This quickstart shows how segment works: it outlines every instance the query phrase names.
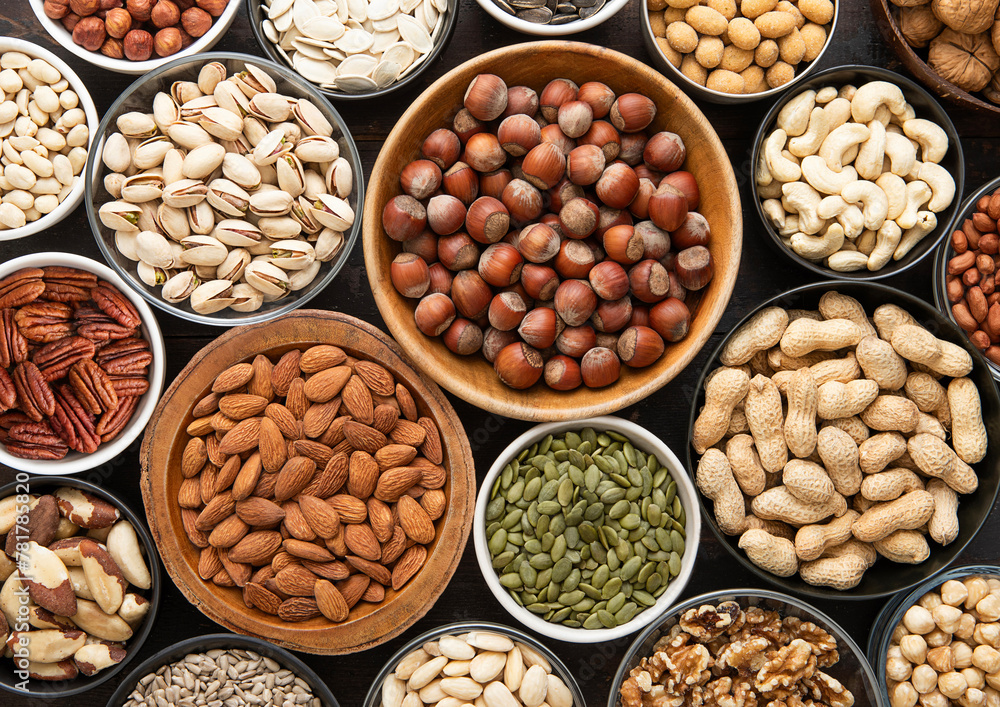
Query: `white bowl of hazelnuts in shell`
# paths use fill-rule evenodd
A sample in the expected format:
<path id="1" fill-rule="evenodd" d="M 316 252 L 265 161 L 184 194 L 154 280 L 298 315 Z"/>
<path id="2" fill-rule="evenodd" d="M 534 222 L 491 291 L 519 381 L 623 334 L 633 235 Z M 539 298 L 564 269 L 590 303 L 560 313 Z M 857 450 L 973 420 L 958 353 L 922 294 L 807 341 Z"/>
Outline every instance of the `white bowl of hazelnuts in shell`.
<path id="1" fill-rule="evenodd" d="M 32 10 L 49 35 L 67 50 L 83 60 L 105 69 L 123 74 L 142 75 L 172 60 L 210 50 L 229 29 L 241 5 L 240 0 L 28 0 Z"/>

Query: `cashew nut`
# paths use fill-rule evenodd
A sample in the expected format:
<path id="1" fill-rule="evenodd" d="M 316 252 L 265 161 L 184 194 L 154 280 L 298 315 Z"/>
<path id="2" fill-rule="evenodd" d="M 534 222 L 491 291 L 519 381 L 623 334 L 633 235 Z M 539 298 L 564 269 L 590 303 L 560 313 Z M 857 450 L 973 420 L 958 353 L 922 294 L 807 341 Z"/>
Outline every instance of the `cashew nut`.
<path id="1" fill-rule="evenodd" d="M 856 239 L 855 244 L 858 251 L 868 256 L 869 256 L 875 247 L 876 243 L 877 232 L 872 230 L 864 230 L 860 236 Z"/>
<path id="2" fill-rule="evenodd" d="M 893 259 L 898 261 L 904 257 L 928 234 L 936 229 L 938 222 L 935 214 L 928 211 L 921 211 L 918 215 L 918 220 L 915 226 L 905 231 L 893 255 Z"/>
<path id="3" fill-rule="evenodd" d="M 783 184 L 782 188 L 783 196 L 782 203 L 787 212 L 798 214 L 798 222 L 799 230 L 808 235 L 819 233 L 826 224 L 826 220 L 819 217 L 816 211 L 822 197 L 818 192 L 806 183 L 797 181 Z"/>
<path id="4" fill-rule="evenodd" d="M 841 195 L 847 203 L 861 203 L 865 227 L 872 230 L 876 230 L 882 226 L 888 212 L 888 197 L 875 183 L 863 180 L 859 180 L 849 184 L 842 190 Z"/>
<path id="5" fill-rule="evenodd" d="M 855 242 L 849 241 L 845 241 L 841 251 L 857 251 L 858 249 Z"/>
<path id="6" fill-rule="evenodd" d="M 929 185 L 933 193 L 932 197 L 928 205 L 929 210 L 936 213 L 944 210 L 951 204 L 954 198 L 956 189 L 955 182 L 947 169 L 938 164 L 931 162 L 922 162 L 917 177 Z"/>
<path id="7" fill-rule="evenodd" d="M 836 172 L 830 169 L 824 159 L 817 155 L 811 154 L 802 158 L 801 167 L 803 176 L 810 185 L 823 194 L 839 194 L 846 185 L 858 179 L 858 174 L 854 167 L 849 165 L 844 167 L 842 171 Z"/>
<path id="8" fill-rule="evenodd" d="M 859 207 L 853 204 L 848 204 L 836 217 L 837 221 L 845 229 L 845 237 L 852 240 L 857 238 L 864 231 L 864 218 L 863 213 Z"/>
<path id="9" fill-rule="evenodd" d="M 785 223 L 784 227 L 779 230 L 779 235 L 780 235 L 787 240 L 792 234 L 799 232 L 798 222 L 799 218 L 797 214 L 786 214 Z"/>
<path id="10" fill-rule="evenodd" d="M 917 141 L 921 149 L 921 160 L 924 162 L 939 163 L 948 150 L 949 141 L 946 132 L 938 125 L 930 120 L 914 118 L 903 123 L 902 128 L 906 136 Z"/>
<path id="11" fill-rule="evenodd" d="M 824 111 L 828 114 L 829 122 L 829 128 L 831 131 L 847 122 L 851 117 L 851 104 L 849 100 L 845 98 L 835 98 L 824 106 Z"/>
<path id="12" fill-rule="evenodd" d="M 768 186 L 774 181 L 766 162 L 764 155 L 761 153 L 758 159 L 755 171 L 755 183 L 759 186 Z"/>
<path id="13" fill-rule="evenodd" d="M 793 234 L 790 240 L 791 247 L 798 255 L 809 260 L 817 261 L 827 257 L 840 250 L 844 243 L 844 229 L 837 223 L 832 223 L 822 236 L 813 236 L 800 232 Z"/>
<path id="14" fill-rule="evenodd" d="M 801 170 L 798 164 L 786 158 L 781 152 L 788 136 L 783 129 L 778 128 L 768 137 L 764 144 L 764 157 L 768 168 L 773 178 L 781 182 L 794 182 L 801 178 Z"/>
<path id="15" fill-rule="evenodd" d="M 888 208 L 887 219 L 894 220 L 903 213 L 906 205 L 906 182 L 899 176 L 890 172 L 884 172 L 874 182 L 886 193 L 888 200 Z"/>
<path id="16" fill-rule="evenodd" d="M 785 131 L 788 136 L 799 136 L 806 132 L 815 103 L 816 92 L 812 89 L 803 92 L 792 99 L 784 106 L 777 116 L 776 123 L 777 127 Z"/>
<path id="17" fill-rule="evenodd" d="M 851 161 L 846 153 L 851 149 L 868 139 L 871 133 L 870 129 L 865 124 L 847 123 L 833 130 L 822 143 L 819 154 L 826 162 L 829 168 L 836 172 L 841 171 L 844 164 Z"/>
<path id="18" fill-rule="evenodd" d="M 826 86 L 816 93 L 815 100 L 817 104 L 827 104 L 834 100 L 837 96 L 837 91 L 836 87 L 830 86 Z"/>
<path id="19" fill-rule="evenodd" d="M 915 110 L 912 105 L 906 102 L 903 112 L 898 114 L 893 114 L 891 121 L 894 124 L 901 126 L 909 120 L 914 119 L 916 115 Z"/>
<path id="20" fill-rule="evenodd" d="M 874 118 L 879 106 L 886 105 L 894 115 L 904 113 L 907 105 L 904 95 L 899 87 L 887 81 L 873 81 L 862 85 L 855 93 L 851 100 L 852 106 L 852 115 L 855 121 L 866 124 Z"/>
<path id="21" fill-rule="evenodd" d="M 847 272 L 860 270 L 866 268 L 868 261 L 868 256 L 861 252 L 848 250 L 845 249 L 831 255 L 827 260 L 827 266 L 833 270 L 840 272 Z"/>
<path id="22" fill-rule="evenodd" d="M 821 218 L 828 219 L 833 218 L 839 215 L 850 206 L 840 195 L 832 195 L 823 198 L 817 208 L 817 213 Z"/>
<path id="23" fill-rule="evenodd" d="M 869 271 L 877 271 L 888 263 L 901 239 L 902 231 L 894 221 L 886 220 L 877 231 L 875 246 L 869 256 L 868 267 Z"/>
<path id="24" fill-rule="evenodd" d="M 768 218 L 773 226 L 779 231 L 784 228 L 787 214 L 779 199 L 767 199 L 762 202 L 761 207 L 764 213 Z"/>
<path id="25" fill-rule="evenodd" d="M 916 180 L 905 184 L 905 200 L 903 212 L 895 219 L 900 228 L 906 230 L 914 227 L 917 221 L 920 208 L 931 198 L 932 192 L 929 186 L 925 182 Z"/>
<path id="26" fill-rule="evenodd" d="M 872 120 L 879 122 L 885 128 L 890 122 L 892 114 L 888 107 L 883 104 L 878 107 Z"/>
<path id="27" fill-rule="evenodd" d="M 851 84 L 847 84 L 841 88 L 838 92 L 838 97 L 842 97 L 849 101 L 853 100 L 853 98 L 856 94 L 858 88 Z"/>
<path id="28" fill-rule="evenodd" d="M 782 195 L 781 188 L 782 182 L 772 180 L 772 182 L 765 186 L 758 186 L 757 192 L 759 197 L 762 199 L 779 199 Z"/>
<path id="29" fill-rule="evenodd" d="M 861 146 L 857 157 L 853 163 L 861 178 L 869 180 L 876 180 L 882 173 L 882 167 L 885 153 L 886 133 L 884 125 L 876 119 L 866 124 L 870 131 L 870 136 Z"/>
<path id="30" fill-rule="evenodd" d="M 889 158 L 891 166 L 891 172 L 899 176 L 905 176 L 910 173 L 916 161 L 916 150 L 910 140 L 903 135 L 895 132 L 887 131 L 885 149 L 885 155 Z"/>
<path id="31" fill-rule="evenodd" d="M 801 158 L 816 154 L 830 130 L 828 113 L 823 108 L 817 107 L 812 110 L 809 120 L 808 128 L 803 135 L 789 139 L 788 148 L 793 155 Z"/>

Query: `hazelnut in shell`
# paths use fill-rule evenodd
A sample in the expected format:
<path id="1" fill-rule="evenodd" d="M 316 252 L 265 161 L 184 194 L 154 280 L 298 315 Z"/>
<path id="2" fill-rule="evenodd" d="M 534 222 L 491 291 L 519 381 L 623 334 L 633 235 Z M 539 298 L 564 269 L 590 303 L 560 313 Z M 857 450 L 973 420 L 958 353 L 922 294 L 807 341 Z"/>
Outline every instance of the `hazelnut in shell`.
<path id="1" fill-rule="evenodd" d="M 497 356 L 502 349 L 510 345 L 519 341 L 519 337 L 516 331 L 502 331 L 489 327 L 483 331 L 482 353 L 485 359 L 491 363 L 495 363 Z"/>
<path id="2" fill-rule="evenodd" d="M 420 236 L 427 224 L 427 213 L 424 205 L 410 195 L 399 195 L 392 198 L 383 209 L 382 222 L 387 236 L 396 241 L 405 241 Z M 128 37 L 126 37 L 126 53 L 128 53 Z"/>
<path id="3" fill-rule="evenodd" d="M 697 209 L 700 203 L 700 193 L 698 185 L 692 173 L 684 170 L 679 170 L 667 175 L 661 180 L 660 184 L 666 183 L 671 185 L 682 191 L 687 199 L 689 212 Z"/>
<path id="4" fill-rule="evenodd" d="M 688 332 L 691 317 L 689 309 L 683 302 L 676 298 L 671 297 L 658 302 L 649 309 L 649 325 L 665 340 L 669 342 L 681 341 Z"/>
<path id="5" fill-rule="evenodd" d="M 562 210 L 563 207 L 574 199 L 584 197 L 585 193 L 582 187 L 571 182 L 568 178 L 564 177 L 558 184 L 547 192 L 551 200 L 550 208 L 550 212 L 554 214 Z"/>
<path id="6" fill-rule="evenodd" d="M 647 140 L 645 133 L 639 132 L 637 133 L 625 134 L 621 136 L 621 140 L 618 158 L 634 168 L 643 162 L 643 154 Z"/>
<path id="7" fill-rule="evenodd" d="M 436 192 L 442 183 L 442 173 L 440 167 L 435 163 L 427 159 L 413 160 L 402 169 L 400 176 L 400 181 L 403 191 L 407 194 L 418 200 L 426 199 Z"/>
<path id="8" fill-rule="evenodd" d="M 483 331 L 478 325 L 465 318 L 456 318 L 442 335 L 442 339 L 447 348 L 458 355 L 469 355 L 475 353 L 481 349 L 483 342 Z"/>
<path id="9" fill-rule="evenodd" d="M 619 337 L 617 347 L 618 354 L 622 362 L 633 368 L 642 368 L 650 365 L 660 358 L 664 350 L 664 342 L 660 335 L 651 328 L 644 326 L 633 326 L 626 329 Z"/>
<path id="10" fill-rule="evenodd" d="M 420 150 L 423 157 L 435 163 L 442 170 L 447 170 L 458 160 L 462 148 L 460 139 L 453 131 L 442 128 L 433 131 L 424 141 Z"/>
<path id="11" fill-rule="evenodd" d="M 522 339 L 530 345 L 538 349 L 544 349 L 552 346 L 555 342 L 557 334 L 557 316 L 554 310 L 546 307 L 536 307 L 526 313 L 519 325 L 517 330 Z"/>
<path id="12" fill-rule="evenodd" d="M 604 234 L 610 229 L 616 226 L 623 225 L 631 226 L 633 223 L 632 215 L 626 210 L 614 209 L 605 205 L 600 205 L 600 215 L 596 236 L 603 239 Z"/>
<path id="13" fill-rule="evenodd" d="M 429 265 L 429 286 L 427 294 L 436 293 L 442 293 L 450 296 L 452 287 L 453 273 L 447 269 L 444 265 L 439 262 L 434 262 Z"/>
<path id="14" fill-rule="evenodd" d="M 526 227 L 521 233 L 518 240 L 517 247 L 525 260 L 534 263 L 543 263 L 549 261 L 558 254 L 560 245 L 560 238 L 554 229 L 544 223 L 538 223 Z"/>
<path id="15" fill-rule="evenodd" d="M 630 296 L 624 296 L 617 300 L 602 300 L 595 311 L 591 318 L 591 324 L 598 332 L 605 333 L 617 332 L 630 323 L 633 313 L 633 306 Z"/>
<path id="16" fill-rule="evenodd" d="M 417 328 L 427 336 L 437 336 L 444 332 L 452 323 L 456 315 L 456 307 L 448 296 L 441 294 L 431 294 L 422 298 L 415 308 L 414 317 Z"/>
<path id="17" fill-rule="evenodd" d="M 479 190 L 479 178 L 475 171 L 467 163 L 459 161 L 452 165 L 443 175 L 442 184 L 446 193 L 457 198 L 465 205 L 469 205 L 477 198 Z"/>
<path id="18" fill-rule="evenodd" d="M 568 138 L 575 139 L 580 137 L 588 131 L 593 121 L 593 110 L 589 104 L 583 101 L 575 100 L 562 104 L 557 111 L 557 123 L 560 129 Z"/>
<path id="19" fill-rule="evenodd" d="M 478 264 L 478 271 L 483 280 L 495 287 L 506 287 L 518 281 L 524 265 L 523 258 L 516 248 L 506 243 L 494 243 L 484 250 L 480 256 Z"/>
<path id="20" fill-rule="evenodd" d="M 562 282 L 557 289 L 554 298 L 555 310 L 569 327 L 579 326 L 588 321 L 598 304 L 598 298 L 588 281 L 580 279 L 573 279 Z"/>
<path id="21" fill-rule="evenodd" d="M 582 326 L 567 326 L 558 333 L 556 340 L 556 347 L 559 352 L 565 355 L 579 358 L 596 345 L 596 334 L 593 328 L 587 324 Z"/>
<path id="22" fill-rule="evenodd" d="M 578 91 L 578 85 L 569 79 L 557 78 L 549 82 L 543 89 L 539 97 L 539 104 L 542 115 L 547 122 L 552 123 L 557 121 L 559 107 L 566 103 L 577 99 Z"/>
<path id="23" fill-rule="evenodd" d="M 641 235 L 636 234 L 635 229 L 630 225 L 618 225 L 608 229 L 604 234 L 602 242 L 608 257 L 621 264 L 630 265 L 639 261 L 643 255 L 645 246 Z"/>
<path id="24" fill-rule="evenodd" d="M 427 224 L 431 230 L 439 235 L 448 235 L 456 232 L 463 226 L 467 212 L 466 208 L 462 201 L 452 195 L 440 194 L 431 198 L 426 206 Z"/>
<path id="25" fill-rule="evenodd" d="M 529 296 L 536 300 L 547 301 L 553 298 L 560 282 L 555 270 L 547 266 L 530 263 L 525 263 L 521 273 L 520 282 Z"/>
<path id="26" fill-rule="evenodd" d="M 524 114 L 529 117 L 534 118 L 538 112 L 539 104 L 539 99 L 536 91 L 527 86 L 519 85 L 508 88 L 507 97 L 507 104 L 502 116 L 505 118 L 517 114 Z"/>
<path id="27" fill-rule="evenodd" d="M 464 153 L 463 160 L 478 172 L 489 172 L 501 168 L 507 160 L 507 154 L 501 146 L 496 135 L 486 132 L 482 132 L 471 136 L 466 143 L 466 148 Z"/>
<path id="28" fill-rule="evenodd" d="M 646 305 L 638 305 L 633 306 L 632 315 L 629 320 L 628 326 L 649 326 L 650 322 L 649 309 Z"/>
<path id="29" fill-rule="evenodd" d="M 543 373 L 544 363 L 541 355 L 537 350 L 522 342 L 509 344 L 499 351 L 494 362 L 494 368 L 501 381 L 515 389 L 527 389 L 536 383 Z"/>
<path id="30" fill-rule="evenodd" d="M 510 217 L 508 210 L 500 200 L 489 196 L 481 196 L 469 207 L 466 217 L 466 228 L 470 236 L 475 240 L 481 243 L 496 243 L 509 231 Z"/>
<path id="31" fill-rule="evenodd" d="M 430 285 L 430 276 L 429 269 L 425 261 L 417 255 L 411 253 L 401 252 L 394 259 L 390 266 L 390 278 L 397 291 L 406 298 L 421 298 L 427 291 Z"/>
<path id="32" fill-rule="evenodd" d="M 660 260 L 670 252 L 672 242 L 671 234 L 658 227 L 650 221 L 646 220 L 636 224 L 634 228 L 636 232 L 642 237 L 644 245 L 644 250 L 643 257 L 656 260 Z"/>
<path id="33" fill-rule="evenodd" d="M 514 222 L 519 223 L 529 222 L 539 217 L 543 209 L 543 198 L 541 193 L 536 187 L 524 180 L 518 179 L 512 179 L 504 188 L 501 196 L 501 200 Z"/>
<path id="34" fill-rule="evenodd" d="M 646 259 L 633 266 L 629 271 L 629 280 L 632 293 L 637 299 L 648 304 L 654 303 L 667 298 L 669 291 L 669 276 L 667 270 L 656 260 Z"/>
<path id="35" fill-rule="evenodd" d="M 566 176 L 574 185 L 587 186 L 597 182 L 605 170 L 606 158 L 605 154 L 599 146 L 591 144 L 581 144 L 572 150 L 567 157 L 566 168 Z"/>
<path id="36" fill-rule="evenodd" d="M 574 359 L 564 355 L 555 355 L 546 362 L 544 370 L 544 378 L 547 385 L 554 390 L 563 391 L 573 390 L 581 385 L 582 377 L 579 363 Z"/>
<path id="37" fill-rule="evenodd" d="M 586 133 L 577 140 L 578 145 L 594 145 L 601 148 L 606 161 L 610 162 L 618 157 L 621 147 L 621 136 L 615 127 L 605 120 L 595 120 Z"/>
<path id="38" fill-rule="evenodd" d="M 524 174 L 524 179 L 540 190 L 547 190 L 556 185 L 562 178 L 565 172 L 566 160 L 562 151 L 552 143 L 542 142 L 527 153 L 522 164 L 522 170 Z"/>
<path id="39" fill-rule="evenodd" d="M 559 220 L 561 229 L 564 235 L 572 239 L 583 239 L 590 235 L 596 230 L 600 213 L 598 205 L 584 198 L 574 198 L 563 206 L 559 212 Z"/>
<path id="40" fill-rule="evenodd" d="M 703 289 L 711 280 L 714 273 L 714 267 L 711 254 L 707 248 L 699 245 L 688 248 L 679 252 L 676 259 L 674 271 L 680 283 L 685 289 L 693 291 Z"/>
<path id="41" fill-rule="evenodd" d="M 669 183 L 661 183 L 648 202 L 648 215 L 655 225 L 664 230 L 671 232 L 681 227 L 688 213 L 688 202 L 685 194 Z"/>
<path id="42" fill-rule="evenodd" d="M 654 102 L 646 96 L 636 93 L 627 93 L 619 96 L 610 109 L 609 114 L 611 123 L 622 132 L 633 133 L 644 130 L 654 120 L 656 113 L 656 107 Z"/>
<path id="43" fill-rule="evenodd" d="M 452 291 L 451 296 L 458 311 L 462 316 L 475 321 L 487 313 L 494 294 L 489 286 L 479 275 L 475 270 L 462 270 L 456 274 L 452 283 Z"/>
<path id="44" fill-rule="evenodd" d="M 576 146 L 576 141 L 565 134 L 557 123 L 552 123 L 541 128 L 540 134 L 542 143 L 550 143 L 558 147 L 564 156 L 568 155 Z"/>
<path id="45" fill-rule="evenodd" d="M 648 218 L 648 208 L 649 200 L 656 191 L 656 187 L 650 179 L 646 178 L 639 178 L 639 187 L 635 196 L 628 207 L 629 212 L 633 214 L 636 218 L 644 219 Z"/>
<path id="46" fill-rule="evenodd" d="M 488 317 L 490 326 L 501 331 L 507 331 L 516 329 L 524 318 L 527 311 L 527 306 L 524 300 L 518 293 L 511 291 L 503 291 L 494 296 L 489 306 Z"/>
<path id="47" fill-rule="evenodd" d="M 596 261 L 595 255 L 586 243 L 579 240 L 566 239 L 560 245 L 560 249 L 553 262 L 555 268 L 559 275 L 566 279 L 587 278 Z"/>
<path id="48" fill-rule="evenodd" d="M 482 121 L 490 121 L 499 117 L 507 107 L 508 91 L 506 84 L 501 78 L 493 74 L 480 74 L 474 78 L 468 87 L 464 97 L 464 106 L 472 116 Z"/>
<path id="49" fill-rule="evenodd" d="M 704 216 L 697 211 L 689 211 L 680 227 L 671 232 L 671 241 L 677 249 L 682 250 L 697 245 L 707 246 L 710 238 L 710 227 Z"/>
<path id="50" fill-rule="evenodd" d="M 505 188 L 513 179 L 510 170 L 504 168 L 480 175 L 479 180 L 479 188 L 482 195 L 489 196 L 502 200 L 502 196 Z"/>
<path id="51" fill-rule="evenodd" d="M 616 98 L 614 91 L 604 83 L 594 81 L 590 81 L 580 85 L 577 95 L 577 100 L 585 102 L 591 107 L 594 118 L 599 119 L 607 116 Z"/>
<path id="52" fill-rule="evenodd" d="M 479 251 L 474 241 L 464 231 L 440 237 L 437 242 L 437 253 L 439 261 L 448 269 L 456 272 L 475 267 L 479 257 Z"/>
<path id="53" fill-rule="evenodd" d="M 524 155 L 541 142 L 541 129 L 532 117 L 522 114 L 515 114 L 506 118 L 501 122 L 497 132 L 497 137 L 503 149 L 512 156 L 519 157 Z"/>
<path id="54" fill-rule="evenodd" d="M 618 300 L 629 294 L 630 285 L 628 274 L 622 265 L 612 260 L 605 260 L 595 265 L 588 274 L 588 279 L 595 293 L 603 300 Z"/>
<path id="55" fill-rule="evenodd" d="M 486 124 L 474 117 L 467 109 L 463 108 L 455 116 L 452 127 L 455 133 L 459 138 L 463 145 L 474 135 L 486 131 Z"/>
<path id="56" fill-rule="evenodd" d="M 596 347 L 589 350 L 583 357 L 581 361 L 581 373 L 584 384 L 588 387 L 593 388 L 605 387 L 612 384 L 619 379 L 621 366 L 619 359 L 615 352 L 607 348 L 601 347 Z"/>
<path id="57" fill-rule="evenodd" d="M 639 178 L 631 167 L 621 162 L 614 162 L 606 168 L 596 183 L 595 188 L 598 198 L 606 205 L 612 208 L 621 209 L 628 207 L 638 192 L 639 186 Z"/>
<path id="58" fill-rule="evenodd" d="M 434 264 L 438 262 L 438 237 L 427 229 L 415 237 L 407 240 L 402 243 L 402 248 L 404 252 L 414 253 L 422 258 L 430 265 Z"/>
<path id="59" fill-rule="evenodd" d="M 643 151 L 643 160 L 650 168 L 664 172 L 672 172 L 678 169 L 683 163 L 686 157 L 686 148 L 680 136 L 671 132 L 663 131 L 655 134 L 647 141 Z"/>

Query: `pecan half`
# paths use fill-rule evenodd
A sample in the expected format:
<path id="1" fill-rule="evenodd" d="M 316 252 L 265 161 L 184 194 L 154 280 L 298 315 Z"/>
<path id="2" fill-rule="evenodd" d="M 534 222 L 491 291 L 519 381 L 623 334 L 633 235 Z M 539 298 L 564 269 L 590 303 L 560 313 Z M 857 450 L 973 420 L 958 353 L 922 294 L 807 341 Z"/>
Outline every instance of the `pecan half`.
<path id="1" fill-rule="evenodd" d="M 67 303 L 87 301 L 91 296 L 90 290 L 99 283 L 96 275 L 79 269 L 59 266 L 50 266 L 42 269 L 44 273 L 43 278 L 46 287 L 40 298 L 47 300 Z"/>
<path id="2" fill-rule="evenodd" d="M 34 301 L 45 291 L 45 284 L 42 280 L 43 270 L 36 268 L 23 268 L 0 280 L 0 308 L 10 308 L 19 307 Z"/>
<path id="3" fill-rule="evenodd" d="M 100 444 L 101 440 L 95 429 L 94 417 L 87 412 L 68 385 L 61 385 L 55 394 L 55 409 L 49 420 L 51 427 L 70 448 L 82 453 L 93 453 Z"/>
<path id="4" fill-rule="evenodd" d="M 52 389 L 35 364 L 29 361 L 20 363 L 14 370 L 13 380 L 21 410 L 33 421 L 39 422 L 46 416 L 51 416 L 55 409 L 55 401 Z"/>
<path id="5" fill-rule="evenodd" d="M 0 430 L 8 430 L 15 425 L 19 424 L 32 422 L 32 420 L 20 410 L 12 410 L 7 412 L 0 414 Z"/>
<path id="6" fill-rule="evenodd" d="M 17 401 L 17 392 L 13 381 L 6 369 L 0 368 L 0 412 L 9 410 L 15 406 Z"/>
<path id="7" fill-rule="evenodd" d="M 6 450 L 13 456 L 25 459 L 40 460 L 59 460 L 65 457 L 69 449 L 66 445 L 61 443 L 53 445 L 41 444 L 29 442 L 8 441 L 6 443 Z"/>
<path id="8" fill-rule="evenodd" d="M 27 341 L 20 332 L 15 322 L 15 310 L 9 308 L 0 310 L 0 367 L 7 368 L 28 359 L 28 345 Z"/>
<path id="9" fill-rule="evenodd" d="M 115 438 L 127 425 L 137 408 L 139 400 L 139 396 L 129 396 L 125 397 L 119 396 L 119 401 L 117 407 L 101 416 L 96 427 L 96 431 L 100 436 L 101 440 L 104 444 Z"/>
<path id="10" fill-rule="evenodd" d="M 143 339 L 135 338 L 127 338 L 107 345 L 97 353 L 95 360 L 107 373 L 119 375 L 128 374 L 144 374 L 145 370 L 152 362 L 152 354 L 149 349 L 149 343 Z"/>
<path id="11" fill-rule="evenodd" d="M 118 397 L 115 389 L 104 370 L 90 358 L 76 362 L 70 369 L 68 375 L 68 380 L 82 406 L 94 415 L 99 415 L 106 411 L 114 410 L 118 404 Z"/>
<path id="12" fill-rule="evenodd" d="M 70 335 L 75 325 L 72 321 L 73 311 L 70 306 L 59 302 L 37 301 L 22 306 L 15 314 L 15 320 L 22 335 L 30 341 L 38 343 L 48 343 Z"/>
<path id="13" fill-rule="evenodd" d="M 108 374 L 108 378 L 115 392 L 118 397 L 140 396 L 146 393 L 149 388 L 149 383 L 147 377 L 133 374 L 115 375 L 117 374 Z"/>
<path id="14" fill-rule="evenodd" d="M 124 327 L 109 318 L 108 321 L 100 322 L 88 321 L 80 324 L 77 330 L 79 334 L 95 342 L 99 342 L 111 340 L 118 340 L 130 337 L 136 332 L 133 328 Z"/>
<path id="15" fill-rule="evenodd" d="M 65 446 L 60 438 L 52 429 L 47 421 L 35 422 L 20 423 L 12 426 L 8 431 L 9 439 L 14 441 L 37 444 L 48 445 Z"/>
<path id="16" fill-rule="evenodd" d="M 142 323 L 138 312 L 129 300 L 116 288 L 108 282 L 102 281 L 90 293 L 91 297 L 101 310 L 123 327 L 135 329 Z"/>
<path id="17" fill-rule="evenodd" d="M 88 339 L 78 336 L 69 336 L 45 345 L 34 353 L 32 360 L 39 368 L 46 380 L 51 383 L 65 376 L 70 368 L 79 361 L 93 359 L 96 351 L 94 344 Z"/>

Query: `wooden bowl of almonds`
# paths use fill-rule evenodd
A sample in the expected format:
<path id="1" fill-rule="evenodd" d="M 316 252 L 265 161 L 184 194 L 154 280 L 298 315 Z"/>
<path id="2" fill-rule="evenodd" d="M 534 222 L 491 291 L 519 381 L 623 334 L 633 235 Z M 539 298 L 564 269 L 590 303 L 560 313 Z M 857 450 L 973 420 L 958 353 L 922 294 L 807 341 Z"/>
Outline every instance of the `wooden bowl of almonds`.
<path id="1" fill-rule="evenodd" d="M 339 313 L 304 310 L 271 323 L 234 328 L 200 351 L 176 378 L 152 416 L 141 450 L 141 484 L 149 524 L 168 573 L 184 595 L 208 617 L 235 632 L 261 637 L 283 647 L 318 654 L 342 654 L 370 648 L 395 637 L 423 616 L 436 601 L 457 567 L 471 527 L 475 498 L 475 476 L 471 450 L 460 420 L 437 386 L 413 369 L 393 340 L 367 323 Z"/>

